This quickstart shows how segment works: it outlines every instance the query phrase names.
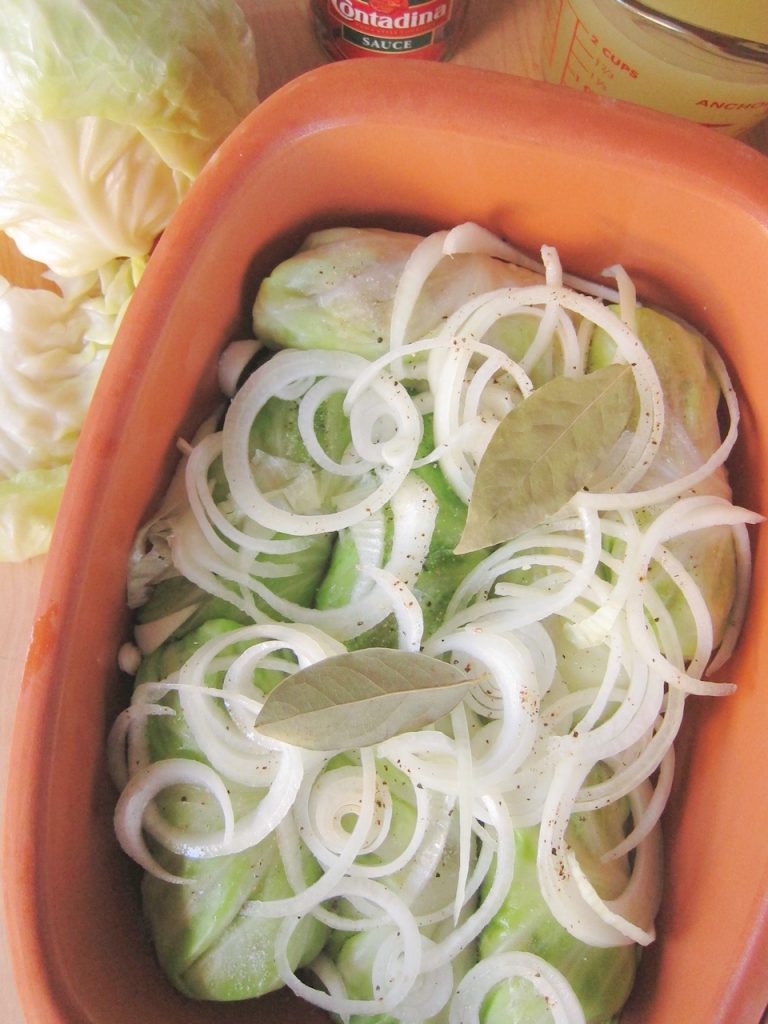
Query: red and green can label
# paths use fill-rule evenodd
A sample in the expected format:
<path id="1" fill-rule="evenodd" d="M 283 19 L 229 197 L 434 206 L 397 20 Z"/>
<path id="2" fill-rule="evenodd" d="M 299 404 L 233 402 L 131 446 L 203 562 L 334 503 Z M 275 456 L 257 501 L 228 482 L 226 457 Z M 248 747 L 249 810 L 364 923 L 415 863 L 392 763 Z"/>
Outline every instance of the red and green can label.
<path id="1" fill-rule="evenodd" d="M 313 0 L 318 35 L 329 54 L 336 59 L 372 56 L 410 56 L 421 59 L 443 59 L 450 49 L 455 28 L 454 17 L 457 6 L 456 0 Z"/>

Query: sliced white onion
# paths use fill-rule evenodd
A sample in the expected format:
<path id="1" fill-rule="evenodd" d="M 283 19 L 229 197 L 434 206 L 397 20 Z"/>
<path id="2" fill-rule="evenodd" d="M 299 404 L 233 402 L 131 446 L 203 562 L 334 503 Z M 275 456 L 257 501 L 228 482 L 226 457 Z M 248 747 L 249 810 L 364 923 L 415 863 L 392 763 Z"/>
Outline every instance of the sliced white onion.
<path id="1" fill-rule="evenodd" d="M 407 651 L 419 652 L 424 630 L 424 621 L 422 609 L 414 593 L 405 583 L 392 573 L 370 565 L 362 570 L 389 596 L 398 626 L 399 649 Z"/>
<path id="2" fill-rule="evenodd" d="M 417 300 L 426 281 L 444 255 L 444 243 L 448 232 L 434 232 L 419 242 L 407 260 L 395 291 L 390 324 L 390 348 L 395 351 L 403 348 L 406 343 L 406 332 Z"/>
<path id="3" fill-rule="evenodd" d="M 392 498 L 393 530 L 390 554 L 382 570 L 398 578 L 408 589 L 414 585 L 428 555 L 437 516 L 437 500 L 428 485 L 418 477 L 410 475 Z M 381 587 L 375 587 L 361 594 L 355 601 L 337 608 L 320 609 L 308 608 L 279 597 L 255 579 L 252 584 L 253 592 L 271 607 L 277 615 L 289 621 L 307 623 L 342 641 L 357 637 L 381 622 L 392 611 L 392 602 Z"/>
<path id="4" fill-rule="evenodd" d="M 566 840 L 565 833 L 585 771 L 586 765 L 574 758 L 565 758 L 558 762 L 543 811 L 537 858 L 538 875 L 542 893 L 551 911 L 562 926 L 577 938 L 593 946 L 608 947 L 632 944 L 648 945 L 654 938 L 652 922 L 658 899 L 658 853 L 655 836 L 648 836 L 638 846 L 627 895 L 616 900 L 602 900 L 587 879 Z"/>
<path id="5" fill-rule="evenodd" d="M 545 960 L 533 953 L 515 951 L 495 954 L 484 958 L 469 971 L 459 984 L 451 1004 L 448 1024 L 480 1024 L 482 1005 L 489 993 L 501 983 L 518 979 L 528 982 L 545 999 L 554 1024 L 585 1024 L 584 1012 L 578 999 L 563 975 Z"/>
<path id="6" fill-rule="evenodd" d="M 450 229 L 443 245 L 444 252 L 448 255 L 461 253 L 478 252 L 500 259 L 529 270 L 540 275 L 544 275 L 544 265 L 517 247 L 500 238 L 492 232 L 472 222 L 467 222 Z M 596 283 L 586 278 L 571 274 L 563 274 L 563 282 L 570 287 L 609 302 L 617 302 L 619 297 L 615 290 Z"/>
<path id="7" fill-rule="evenodd" d="M 402 451 L 399 463 L 382 465 L 379 470 L 379 483 L 359 505 L 336 512 L 298 515 L 269 501 L 259 488 L 253 476 L 250 463 L 250 426 L 271 395 L 284 385 L 301 378 L 332 375 L 351 382 L 367 367 L 367 361 L 360 356 L 323 350 L 303 351 L 284 350 L 278 353 L 252 375 L 232 401 L 222 430 L 222 454 L 225 471 L 233 498 L 244 513 L 261 525 L 272 530 L 306 536 L 342 529 L 382 506 L 393 497 L 407 475 L 422 434 L 421 417 L 405 389 L 395 379 L 379 377 L 372 382 L 370 388 L 375 398 L 386 402 L 394 421 Z"/>
<path id="8" fill-rule="evenodd" d="M 172 853 L 199 858 L 238 853 L 274 834 L 290 891 L 284 898 L 247 900 L 242 914 L 282 920 L 274 957 L 281 978 L 294 992 L 345 1020 L 356 1014 L 388 1015 L 409 1024 L 447 1013 L 450 1024 L 478 1023 L 484 998 L 505 980 L 524 979 L 542 995 L 556 1024 L 584 1024 L 578 1000 L 561 974 L 529 953 L 498 954 L 473 967 L 452 994 L 454 967 L 501 908 L 514 876 L 514 827 L 540 826 L 537 872 L 545 901 L 561 925 L 580 940 L 599 947 L 650 943 L 659 899 L 659 820 L 670 793 L 676 739 L 688 694 L 725 694 L 729 687 L 702 678 L 733 651 L 736 626 L 725 630 L 719 653 L 707 602 L 673 543 L 684 534 L 717 526 L 733 531 L 737 565 L 736 623 L 743 619 L 750 565 L 746 527 L 761 518 L 732 505 L 720 468 L 735 441 L 739 411 L 723 360 L 706 350 L 730 414 L 729 430 L 717 450 L 686 475 L 672 480 L 657 456 L 667 428 L 660 378 L 635 332 L 636 294 L 622 267 L 608 268 L 619 287 L 575 290 L 554 248 L 543 246 L 539 264 L 476 225 L 466 224 L 420 241 L 408 260 L 394 296 L 389 351 L 374 361 L 335 351 L 282 351 L 256 370 L 232 401 L 221 432 L 202 437 L 189 451 L 184 474 L 189 508 L 169 517 L 168 543 L 174 564 L 188 579 L 252 617 L 254 624 L 210 639 L 172 677 L 140 684 L 109 736 L 110 769 L 122 791 L 115 820 L 121 844 L 146 870 L 171 883 L 186 881 L 164 870 L 147 847 L 147 834 Z M 437 530 L 438 500 L 413 469 L 435 463 L 460 499 L 469 500 L 480 460 L 503 416 L 530 396 L 540 373 L 583 374 L 590 336 L 599 327 L 616 343 L 616 361 L 631 364 L 639 398 L 638 428 L 617 442 L 597 490 L 577 494 L 558 515 L 489 552 L 456 588 L 436 633 L 426 639 L 417 586 Z M 257 720 L 264 696 L 256 685 L 260 671 L 286 675 L 331 656 L 393 614 L 400 648 L 452 660 L 483 680 L 476 693 L 437 724 L 337 758 L 306 751 L 260 736 Z M 447 255 L 474 251 L 535 270 L 537 281 L 472 296 L 427 337 L 414 336 L 414 313 L 430 274 Z M 346 606 L 307 609 L 272 592 L 268 581 L 296 573 L 309 537 L 348 529 L 360 561 Z M 566 840 L 571 815 L 599 810 L 625 798 L 632 812 L 630 832 L 603 859 L 625 858 L 632 867 L 624 890 L 615 899 L 601 899 Z M 297 976 L 289 951 L 294 930 L 308 917 L 350 935 L 367 931 L 378 940 L 371 972 L 373 999 L 350 998 L 342 972 L 323 954 L 312 965 L 318 988 Z M 252 448 L 252 424 L 270 398 L 297 402 L 298 430 L 309 461 L 297 463 Z M 171 825 L 160 812 L 159 794 L 176 784 L 196 787 L 212 795 L 222 815 L 215 829 L 193 835 Z M 151 715 L 174 715 L 171 698 L 207 763 L 178 758 L 152 764 L 146 724 Z M 325 450 L 316 426 L 320 409 L 341 395 L 352 442 L 338 460 Z M 661 571 L 676 587 L 695 626 L 695 644 L 685 655 L 675 621 L 648 575 Z M 505 317 L 523 317 L 535 336 L 519 363 L 485 340 Z M 581 686 L 582 668 L 559 671 L 558 632 L 582 649 L 595 677 Z M 172 616 L 138 635 L 148 649 L 170 634 L 182 619 Z M 433 449 L 417 457 L 425 416 L 432 416 Z M 221 461 L 231 495 L 213 498 Z M 716 473 L 715 494 L 688 493 Z M 598 763 L 610 769 L 603 782 L 585 782 Z M 238 787 L 243 812 L 235 813 L 226 784 Z M 227 387 L 253 348 L 242 346 Z M 306 867 L 308 853 L 322 870 L 318 877 Z M 619 302 L 618 316 L 596 297 Z M 410 832 L 401 836 L 403 803 Z"/>
<path id="9" fill-rule="evenodd" d="M 202 788 L 211 793 L 221 809 L 223 824 L 223 835 L 225 844 L 231 840 L 235 827 L 232 806 L 225 784 L 214 770 L 203 763 L 186 758 L 171 758 L 156 762 L 143 768 L 128 780 L 117 801 L 114 818 L 116 836 L 123 849 L 130 857 L 151 874 L 165 881 L 177 884 L 189 883 L 193 879 L 186 879 L 168 872 L 160 866 L 148 850 L 143 835 L 145 815 L 155 797 L 170 786 L 184 784 Z"/>
<path id="10" fill-rule="evenodd" d="M 603 270 L 603 276 L 615 278 L 618 286 L 620 316 L 622 320 L 633 332 L 637 332 L 636 316 L 637 306 L 637 298 L 636 291 L 633 281 L 621 265 L 614 265 Z"/>
<path id="11" fill-rule="evenodd" d="M 218 366 L 218 376 L 219 388 L 225 396 L 232 397 L 236 392 L 239 380 L 247 365 L 262 348 L 262 343 L 253 339 L 241 339 L 229 343 L 220 356 Z"/>
<path id="12" fill-rule="evenodd" d="M 396 932 L 398 946 L 397 969 L 388 975 L 386 988 L 379 983 L 379 990 L 371 1000 L 345 998 L 313 988 L 297 977 L 291 964 L 288 953 L 291 937 L 304 916 L 286 916 L 281 926 L 275 945 L 275 964 L 282 981 L 297 995 L 330 1013 L 343 1014 L 375 1014 L 392 1012 L 413 988 L 421 971 L 422 957 L 421 937 L 412 914 L 406 904 L 393 892 L 379 883 L 370 880 L 347 878 L 340 881 L 335 890 L 335 897 L 357 898 L 381 909 L 388 915 Z"/>

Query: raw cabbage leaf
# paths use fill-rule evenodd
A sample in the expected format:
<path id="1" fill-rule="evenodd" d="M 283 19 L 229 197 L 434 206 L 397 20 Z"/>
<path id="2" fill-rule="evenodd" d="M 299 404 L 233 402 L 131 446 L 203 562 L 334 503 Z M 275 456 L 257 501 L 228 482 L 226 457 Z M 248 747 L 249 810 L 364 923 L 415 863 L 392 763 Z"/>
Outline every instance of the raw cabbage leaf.
<path id="1" fill-rule="evenodd" d="M 53 525 L 60 503 L 68 472 L 68 464 L 47 469 L 33 470 L 16 474 L 10 479 L 0 481 L 0 561 L 7 562 L 23 561 L 45 553 L 48 549 Z"/>
<path id="2" fill-rule="evenodd" d="M 311 233 L 297 254 L 281 263 L 261 284 L 252 312 L 255 335 L 272 346 L 308 349 L 340 349 L 375 359 L 389 349 L 389 329 L 396 286 L 408 259 L 420 240 L 419 236 L 383 229 L 335 228 Z M 427 280 L 409 324 L 409 338 L 429 334 L 466 300 L 495 288 L 541 281 L 532 271 L 484 255 L 463 253 L 440 261 Z M 524 323 L 522 345 L 509 338 L 486 338 L 506 349 L 526 349 L 536 330 L 532 320 L 529 333 Z M 520 332 L 519 320 L 513 330 Z"/>
<path id="3" fill-rule="evenodd" d="M 27 257 L 43 262 L 60 274 L 75 275 L 95 270 L 113 258 L 146 255 L 190 184 L 224 138 L 256 104 L 257 69 L 252 34 L 235 0 L 188 0 L 182 5 L 166 0 L 6 0 L 0 30 L 0 224 Z"/>
<path id="4" fill-rule="evenodd" d="M 46 551 L 70 463 L 87 410 L 119 322 L 143 270 L 145 260 L 113 260 L 98 273 L 67 281 L 66 295 L 44 288 L 34 289 L 14 287 L 0 277 L 0 406 L 4 413 L 0 425 L 0 561 L 21 561 Z"/>
<path id="5" fill-rule="evenodd" d="M 568 981 L 579 998 L 588 1024 L 607 1024 L 621 1009 L 629 995 L 634 981 L 638 955 L 635 946 L 593 947 L 581 942 L 566 931 L 553 917 L 541 893 L 536 870 L 538 827 L 515 830 L 515 877 L 503 905 L 481 936 L 478 955 L 483 958 L 510 951 L 531 951 L 556 967 Z M 627 884 L 629 869 L 626 857 L 602 861 L 601 855 L 624 838 L 620 803 L 587 814 L 574 815 L 569 826 L 569 841 L 577 852 L 593 884 L 609 898 L 619 894 Z M 485 1000 L 480 1017 L 484 1024 L 548 1024 L 553 1019 L 545 1000 L 524 980 L 516 979 L 497 986 Z"/>
<path id="6" fill-rule="evenodd" d="M 44 289 L 19 289 L 0 281 L 0 402 L 4 412 L 0 438 L 0 561 L 22 560 L 46 551 L 68 466 L 107 352 L 153 247 L 191 183 L 226 136 L 257 103 L 257 67 L 252 34 L 236 0 L 189 0 L 181 6 L 169 0 L 6 0 L 0 27 L 0 226 L 25 256 L 47 265 L 60 294 Z"/>
<path id="7" fill-rule="evenodd" d="M 256 997 L 282 986 L 275 962 L 275 941 L 282 922 L 240 913 L 246 901 L 281 899 L 292 895 L 274 832 L 260 842 L 238 853 L 201 860 L 158 849 L 153 851 L 167 871 L 195 881 L 193 885 L 173 884 L 146 874 L 142 884 L 143 906 L 159 961 L 177 989 L 192 998 L 228 1001 Z M 143 660 L 136 678 L 137 683 L 166 678 L 180 668 L 201 645 L 211 638 L 237 629 L 238 622 L 213 618 L 180 640 L 171 640 Z M 196 787 L 175 786 L 164 791 L 157 801 L 158 811 L 172 826 L 205 834 L 219 827 L 219 807 Z M 153 760 L 181 756 L 205 761 L 181 710 L 177 695 L 171 694 L 162 701 L 176 711 L 175 715 L 150 717 L 149 749 Z M 293 967 L 313 960 L 326 940 L 326 927 L 308 914 L 296 931 L 288 948 Z M 228 780 L 228 790 L 239 815 L 253 809 L 261 798 L 260 791 Z M 302 846 L 301 861 L 306 878 L 316 880 L 321 870 L 307 850 Z M 261 669 L 254 678 L 254 685 L 266 692 L 281 676 Z M 206 685 L 221 686 L 221 678 L 211 674 Z"/>

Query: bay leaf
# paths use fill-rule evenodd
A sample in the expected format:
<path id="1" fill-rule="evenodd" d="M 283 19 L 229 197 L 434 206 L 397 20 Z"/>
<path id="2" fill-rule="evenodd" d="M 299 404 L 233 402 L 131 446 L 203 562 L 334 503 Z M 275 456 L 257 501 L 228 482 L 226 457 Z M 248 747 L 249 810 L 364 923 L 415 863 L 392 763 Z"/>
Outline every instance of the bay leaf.
<path id="1" fill-rule="evenodd" d="M 633 409 L 636 392 L 633 374 L 630 365 L 614 364 L 578 377 L 558 377 L 537 389 L 501 421 L 479 463 L 464 529 L 455 553 L 463 554 L 506 541 L 535 526 L 558 511 L 580 490 L 587 486 L 626 427 Z"/>
<path id="2" fill-rule="evenodd" d="M 431 724 L 452 710 L 466 695 L 475 682 L 453 665 L 419 653 L 379 648 L 369 648 L 330 657 L 298 671 L 281 682 L 268 695 L 256 723 L 257 729 L 265 735 L 303 748 L 321 751 L 339 750 L 373 745 L 393 736 Z"/>

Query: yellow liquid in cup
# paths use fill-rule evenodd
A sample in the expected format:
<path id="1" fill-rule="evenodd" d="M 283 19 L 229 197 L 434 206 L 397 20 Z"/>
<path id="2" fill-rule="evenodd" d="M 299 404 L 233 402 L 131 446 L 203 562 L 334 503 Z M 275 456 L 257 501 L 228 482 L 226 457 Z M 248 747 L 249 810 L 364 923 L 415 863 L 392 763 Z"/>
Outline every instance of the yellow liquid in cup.
<path id="1" fill-rule="evenodd" d="M 744 132 L 768 115 L 768 62 L 730 57 L 692 36 L 668 31 L 637 15 L 614 0 L 549 0 L 544 45 L 544 68 L 546 80 L 585 91 L 633 102 L 707 125 L 733 136 Z M 692 0 L 647 0 L 647 4 L 665 14 L 693 22 L 715 31 L 739 34 L 738 38 L 759 38 L 768 31 L 768 3 L 764 0 L 709 0 L 706 4 Z"/>
<path id="2" fill-rule="evenodd" d="M 646 0 L 647 6 L 663 15 L 728 36 L 740 39 L 756 41 L 768 44 L 768 3 L 764 0 Z"/>

